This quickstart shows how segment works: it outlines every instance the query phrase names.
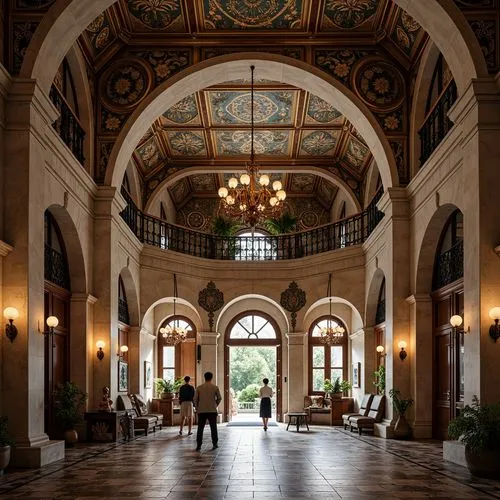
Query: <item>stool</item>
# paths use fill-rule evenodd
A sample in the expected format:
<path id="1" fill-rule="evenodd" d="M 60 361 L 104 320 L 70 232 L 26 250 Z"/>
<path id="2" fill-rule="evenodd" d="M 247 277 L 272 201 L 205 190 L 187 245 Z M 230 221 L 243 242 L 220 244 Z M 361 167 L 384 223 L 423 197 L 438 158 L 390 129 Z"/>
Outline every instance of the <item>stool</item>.
<path id="1" fill-rule="evenodd" d="M 301 425 L 305 425 L 308 431 L 309 431 L 308 422 L 308 414 L 304 412 L 289 412 L 287 413 L 289 420 L 286 431 L 287 430 L 288 431 L 290 425 L 295 425 L 298 433 Z"/>

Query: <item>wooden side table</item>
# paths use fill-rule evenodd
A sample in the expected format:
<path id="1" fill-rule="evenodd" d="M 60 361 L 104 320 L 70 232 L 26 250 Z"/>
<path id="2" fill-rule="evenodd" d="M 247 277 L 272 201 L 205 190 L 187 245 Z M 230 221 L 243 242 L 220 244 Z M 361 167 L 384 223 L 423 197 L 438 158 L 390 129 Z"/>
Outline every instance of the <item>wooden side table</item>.
<path id="1" fill-rule="evenodd" d="M 287 426 L 287 432 L 291 424 L 296 426 L 297 433 L 300 429 L 300 425 L 305 425 L 308 431 L 309 431 L 308 422 L 308 413 L 304 412 L 288 412 L 287 415 L 289 419 L 288 425 Z"/>
<path id="2" fill-rule="evenodd" d="M 174 421 L 173 416 L 173 398 L 166 399 L 162 398 L 163 399 L 156 399 L 156 398 L 152 400 L 151 410 L 152 408 L 152 413 L 161 413 L 163 416 L 163 426 L 172 426 Z"/>
<path id="3" fill-rule="evenodd" d="M 344 413 L 348 413 L 353 411 L 354 405 L 354 399 L 346 397 L 339 399 L 331 399 L 331 410 L 332 408 L 331 417 L 331 425 L 343 425 L 342 416 Z"/>

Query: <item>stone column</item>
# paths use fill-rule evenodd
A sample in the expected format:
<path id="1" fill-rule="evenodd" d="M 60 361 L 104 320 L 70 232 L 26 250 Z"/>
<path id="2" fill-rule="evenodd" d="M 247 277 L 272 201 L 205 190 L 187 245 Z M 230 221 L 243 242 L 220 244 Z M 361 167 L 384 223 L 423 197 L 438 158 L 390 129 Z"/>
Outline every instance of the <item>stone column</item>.
<path id="1" fill-rule="evenodd" d="M 96 356 L 92 356 L 94 369 L 93 402 L 99 401 L 102 395 L 102 387 L 109 386 L 111 394 L 111 399 L 116 400 L 118 389 L 118 358 L 117 354 L 118 338 L 118 277 L 120 271 L 117 260 L 113 256 L 120 217 L 120 212 L 125 208 L 125 202 L 123 198 L 114 187 L 100 186 L 94 204 L 95 217 L 94 228 L 94 271 L 95 294 L 99 299 L 94 308 L 94 349 L 96 341 L 101 340 L 105 342 L 105 355 L 103 360 L 98 360 Z"/>
<path id="2" fill-rule="evenodd" d="M 288 392 L 288 411 L 303 411 L 304 405 L 304 397 L 308 392 L 306 379 L 307 375 L 308 360 L 305 354 L 306 350 L 305 343 L 305 338 L 308 332 L 289 332 L 285 335 L 288 340 L 288 375 L 284 374 L 287 378 L 286 386 L 283 389 Z"/>
<path id="3" fill-rule="evenodd" d="M 488 312 L 492 307 L 500 305 L 500 260 L 494 250 L 500 242 L 500 207 L 497 190 L 500 180 L 500 171 L 498 167 L 500 160 L 500 100 L 498 86 L 490 79 L 481 81 L 474 81 L 457 102 L 450 113 L 450 118 L 462 132 L 463 171 L 461 198 L 463 203 L 464 225 L 464 324 L 466 332 L 470 326 L 470 333 L 466 333 L 464 338 L 465 388 L 465 402 L 470 403 L 475 394 L 480 398 L 481 403 L 493 403 L 500 401 L 500 372 L 498 368 L 500 344 L 493 341 L 489 335 L 489 328 L 493 322 L 489 317 Z"/>
<path id="4" fill-rule="evenodd" d="M 212 372 L 214 376 L 214 382 L 219 388 L 223 400 L 219 406 L 219 414 L 222 414 L 222 418 L 224 418 L 224 407 L 225 409 L 227 395 L 225 390 L 226 386 L 226 381 L 224 375 L 224 370 L 223 363 L 218 361 L 218 339 L 220 334 L 216 332 L 198 332 L 199 340 L 198 344 L 201 349 L 201 360 L 197 361 L 197 385 L 204 383 L 203 374 L 208 371 Z"/>
<path id="5" fill-rule="evenodd" d="M 43 329 L 44 317 L 44 184 L 46 149 L 46 133 L 54 133 L 49 129 L 57 116 L 56 110 L 34 80 L 15 80 L 12 85 L 7 101 L 4 152 L 3 202 L 5 222 L 4 239 L 14 250 L 5 257 L 3 271 L 3 302 L 18 309 L 20 315 L 16 322 L 18 336 L 13 343 L 3 343 L 4 356 L 2 362 L 2 400 L 9 403 L 3 405 L 3 411 L 9 420 L 9 430 L 17 442 L 13 450 L 12 465 L 26 467 L 40 467 L 64 457 L 64 441 L 50 441 L 44 431 L 44 339 L 37 329 L 39 323 Z"/>
<path id="6" fill-rule="evenodd" d="M 388 268 L 386 272 L 386 329 L 385 333 L 387 350 L 386 355 L 386 396 L 392 388 L 400 390 L 402 398 L 412 397 L 410 381 L 411 367 L 416 353 L 411 350 L 409 331 L 409 308 L 405 300 L 408 294 L 409 286 L 410 267 L 408 258 L 409 254 L 409 206 L 405 188 L 389 188 L 384 194 L 378 204 L 378 208 L 385 214 L 383 223 L 385 231 L 387 245 L 386 250 L 388 257 Z M 392 421 L 394 417 L 393 406 L 388 396 L 385 414 L 385 421 Z M 407 343 L 406 351 L 408 355 L 404 361 L 400 360 L 398 344 L 401 340 Z"/>
<path id="7" fill-rule="evenodd" d="M 83 293 L 74 293 L 71 297 L 71 306 L 70 314 L 71 318 L 70 365 L 70 380 L 90 395 L 93 394 L 93 378 L 90 370 L 92 357 L 96 355 L 95 343 L 93 341 L 93 309 L 96 302 L 97 298 L 89 294 Z M 88 402 L 89 407 L 94 407 L 92 401 Z"/>
<path id="8" fill-rule="evenodd" d="M 411 393 L 414 400 L 413 413 L 413 422 L 408 418 L 412 425 L 414 437 L 418 439 L 432 438 L 432 423 L 433 417 L 432 413 L 433 401 L 433 333 L 432 310 L 432 299 L 427 293 L 408 296 L 405 301 L 410 305 L 410 334 L 409 351 L 413 353 L 411 369 Z"/>
<path id="9" fill-rule="evenodd" d="M 140 342 L 141 328 L 136 326 L 137 327 L 130 327 L 128 345 L 129 349 L 128 353 L 129 373 L 129 391 L 132 393 L 137 393 L 145 396 L 144 385 L 143 363 L 140 350 Z"/>
<path id="10" fill-rule="evenodd" d="M 351 335 L 351 340 L 360 335 L 363 337 L 364 343 L 364 361 L 362 369 L 362 377 L 360 381 L 360 387 L 359 391 L 361 394 L 374 392 L 376 388 L 373 384 L 374 378 L 373 372 L 378 368 L 377 364 L 376 341 L 373 327 L 365 327 Z"/>

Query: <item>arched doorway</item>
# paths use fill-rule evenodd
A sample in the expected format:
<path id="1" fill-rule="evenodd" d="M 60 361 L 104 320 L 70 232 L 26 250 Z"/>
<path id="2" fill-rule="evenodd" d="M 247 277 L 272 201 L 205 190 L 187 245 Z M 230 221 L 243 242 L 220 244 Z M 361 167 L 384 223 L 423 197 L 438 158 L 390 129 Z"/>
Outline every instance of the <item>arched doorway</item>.
<path id="1" fill-rule="evenodd" d="M 55 406 L 54 393 L 58 385 L 68 381 L 70 376 L 69 356 L 70 340 L 70 334 L 71 284 L 66 250 L 59 226 L 51 213 L 45 210 L 44 225 L 45 240 L 44 251 L 44 331 L 46 327 L 46 321 L 49 316 L 55 316 L 58 320 L 58 324 L 49 335 L 45 335 L 44 354 L 44 404 L 45 432 L 52 438 L 59 438 L 55 418 Z"/>
<path id="2" fill-rule="evenodd" d="M 464 403 L 464 346 L 463 331 L 454 331 L 450 324 L 450 317 L 455 314 L 463 316 L 464 302 L 463 269 L 463 213 L 457 209 L 449 217 L 442 232 L 435 257 L 434 264 L 432 287 L 433 323 L 433 377 L 434 381 L 433 408 L 433 438 L 444 440 L 448 438 L 447 430 L 449 422 L 457 416 Z"/>
<path id="3" fill-rule="evenodd" d="M 232 421 L 233 412 L 231 388 L 236 395 L 252 385 L 262 385 L 262 380 L 265 376 L 270 380 L 269 385 L 273 388 L 275 408 L 273 412 L 277 421 L 282 421 L 282 389 L 281 385 L 282 375 L 281 342 L 281 333 L 278 326 L 271 316 L 259 311 L 246 311 L 233 318 L 226 329 L 224 349 L 224 421 Z M 243 368 L 246 359 L 251 365 L 252 370 L 247 374 L 246 378 L 240 375 L 238 382 L 232 368 L 232 364 L 240 363 Z M 255 412 L 256 408 L 251 409 Z"/>
<path id="4" fill-rule="evenodd" d="M 179 327 L 186 329 L 187 333 L 186 340 L 176 345 L 172 345 L 165 341 L 160 332 L 158 335 L 158 350 L 157 377 L 172 381 L 174 381 L 187 375 L 191 376 L 191 383 L 196 386 L 196 328 L 193 322 L 187 317 L 180 315 L 175 315 L 168 318 L 160 324 L 159 329 L 169 326 L 172 328 Z"/>

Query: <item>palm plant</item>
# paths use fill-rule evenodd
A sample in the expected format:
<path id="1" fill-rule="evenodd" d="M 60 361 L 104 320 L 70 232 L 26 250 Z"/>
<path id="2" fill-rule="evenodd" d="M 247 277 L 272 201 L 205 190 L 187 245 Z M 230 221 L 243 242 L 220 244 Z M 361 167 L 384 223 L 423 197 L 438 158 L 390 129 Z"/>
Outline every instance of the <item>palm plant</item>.
<path id="1" fill-rule="evenodd" d="M 404 416 L 409 407 L 413 405 L 414 400 L 410 398 L 411 399 L 402 399 L 400 396 L 400 391 L 397 389 L 390 389 L 389 394 L 393 402 L 393 405 L 399 415 Z"/>
<path id="2" fill-rule="evenodd" d="M 84 405 L 88 395 L 75 384 L 69 381 L 68 381 L 58 386 L 55 392 L 55 399 L 56 403 L 55 412 L 55 416 L 56 420 L 63 430 L 73 430 L 78 422 L 82 419 L 81 410 Z"/>
<path id="3" fill-rule="evenodd" d="M 230 220 L 218 215 L 213 219 L 212 230 L 214 234 L 221 236 L 231 236 L 235 234 L 239 230 L 240 226 L 238 223 L 233 220 Z"/>
<path id="4" fill-rule="evenodd" d="M 270 234 L 275 235 L 290 233 L 294 231 L 296 227 L 297 222 L 297 218 L 288 212 L 284 212 L 281 216 L 276 219 L 268 219 L 264 221 L 264 227 Z"/>

